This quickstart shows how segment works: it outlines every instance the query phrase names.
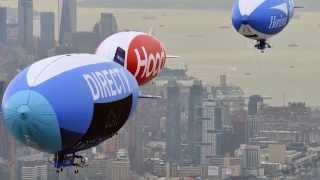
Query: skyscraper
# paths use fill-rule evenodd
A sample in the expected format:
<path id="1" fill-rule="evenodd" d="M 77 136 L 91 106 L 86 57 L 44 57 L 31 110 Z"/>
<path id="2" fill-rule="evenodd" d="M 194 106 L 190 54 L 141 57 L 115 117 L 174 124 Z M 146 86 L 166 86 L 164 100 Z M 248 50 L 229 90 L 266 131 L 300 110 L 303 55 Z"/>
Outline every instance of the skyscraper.
<path id="1" fill-rule="evenodd" d="M 195 80 L 190 90 L 189 103 L 188 127 L 188 140 L 189 150 L 188 150 L 191 160 L 192 164 L 197 165 L 199 165 L 201 157 L 200 158 L 201 149 L 200 145 L 202 141 L 201 137 L 202 135 L 202 114 L 201 109 L 202 97 L 203 89 L 201 81 L 197 80 Z"/>
<path id="2" fill-rule="evenodd" d="M 208 98 L 210 99 L 203 101 L 202 106 L 202 114 L 203 118 L 202 123 L 202 135 L 201 158 L 201 163 L 204 164 L 208 164 L 213 156 L 223 156 L 224 154 L 223 147 L 224 149 L 224 132 L 223 111 L 224 113 L 223 108 L 220 101 Z"/>
<path id="3" fill-rule="evenodd" d="M 72 34 L 72 33 L 76 32 L 77 28 L 77 0 L 59 0 L 60 6 L 60 25 L 59 38 L 59 42 L 61 46 L 71 46 Z"/>
<path id="4" fill-rule="evenodd" d="M 258 122 L 257 124 L 258 118 L 258 114 L 261 109 L 263 105 L 263 97 L 262 97 L 258 95 L 254 95 L 249 97 L 248 108 L 248 116 L 246 124 L 246 139 L 247 143 L 250 142 L 250 138 L 252 138 L 258 135 Z"/>
<path id="5" fill-rule="evenodd" d="M 144 137 L 143 130 L 144 132 L 143 126 L 141 120 L 142 119 L 138 117 L 138 114 L 135 114 L 131 121 L 128 122 L 129 130 L 129 146 L 128 151 L 129 149 L 130 164 L 131 170 L 138 174 L 143 174 L 144 172 L 143 164 L 144 162 L 144 149 L 143 151 L 144 143 Z"/>
<path id="6" fill-rule="evenodd" d="M 128 154 L 125 149 L 120 149 L 118 153 L 117 152 L 117 156 L 116 160 L 112 161 L 112 180 L 128 180 L 130 176 L 129 165 L 129 161 Z"/>
<path id="7" fill-rule="evenodd" d="M 72 33 L 72 37 L 71 40 L 72 48 L 74 53 L 91 53 L 91 54 L 95 53 L 95 51 L 99 42 L 99 35 L 94 32 L 75 32 L 77 33 Z"/>
<path id="8" fill-rule="evenodd" d="M 113 14 L 111 13 L 103 13 L 101 14 L 100 27 L 100 40 L 104 40 L 107 37 L 117 32 L 118 31 L 118 27 L 117 22 Z"/>
<path id="9" fill-rule="evenodd" d="M 54 33 L 55 29 L 55 25 L 54 21 L 55 21 L 54 13 L 52 12 L 41 12 L 40 15 L 40 40 L 39 55 L 41 59 L 47 57 L 48 55 L 48 51 L 53 48 L 54 48 L 55 44 L 55 35 Z"/>
<path id="10" fill-rule="evenodd" d="M 7 8 L 3 7 L 0 7 L 0 42 L 2 43 L 6 43 L 7 41 Z"/>
<path id="11" fill-rule="evenodd" d="M 215 112 L 216 102 L 213 100 L 208 99 L 210 100 L 205 100 L 202 104 L 202 135 L 201 154 L 201 164 L 209 164 L 210 160 L 210 158 L 216 155 L 216 149 L 215 128 Z"/>
<path id="12" fill-rule="evenodd" d="M 241 145 L 240 150 L 240 155 L 241 167 L 242 175 L 245 176 L 253 175 L 254 176 L 259 176 L 260 162 L 260 148 L 259 146 L 247 145 Z"/>
<path id="13" fill-rule="evenodd" d="M 248 115 L 256 115 L 259 111 L 261 108 L 263 104 L 263 97 L 262 97 L 259 95 L 254 95 L 249 97 L 248 110 Z"/>
<path id="14" fill-rule="evenodd" d="M 0 146 L 0 158 L 10 158 L 10 152 L 11 150 L 9 145 L 8 144 L 10 144 L 10 138 L 8 132 L 6 130 L 3 119 L 3 115 L 1 111 L 0 114 L 0 141 L 4 144 L 6 144 L 7 145 Z M 1 81 L 0 82 L 0 100 L 2 101 L 3 94 L 5 89 L 5 82 Z"/>
<path id="15" fill-rule="evenodd" d="M 39 179 L 43 180 L 47 180 L 48 178 L 49 173 L 48 172 L 49 169 L 44 157 L 42 154 L 33 154 L 35 155 L 23 156 L 19 157 L 18 161 L 17 162 L 17 170 L 16 168 L 17 174 L 17 179 L 22 180 Z"/>
<path id="16" fill-rule="evenodd" d="M 19 0 L 18 3 L 18 36 L 19 42 L 23 48 L 24 47 L 30 54 L 33 50 L 33 1 L 31 0 Z"/>
<path id="17" fill-rule="evenodd" d="M 214 128 L 215 132 L 219 132 L 223 131 L 223 107 L 222 109 L 221 105 L 217 105 L 215 109 L 214 110 L 214 120 L 215 118 L 214 124 Z"/>
<path id="18" fill-rule="evenodd" d="M 173 80 L 168 82 L 167 92 L 168 96 L 167 116 L 166 131 L 166 149 L 168 161 L 171 163 L 179 163 L 180 159 L 180 154 L 181 144 L 180 130 L 180 126 L 181 112 L 179 98 L 179 93 L 180 95 L 179 88 L 177 82 Z"/>
<path id="19" fill-rule="evenodd" d="M 214 110 L 214 124 L 215 122 L 214 128 L 216 143 L 216 155 L 221 156 L 225 155 L 224 154 L 224 145 L 225 141 L 224 123 L 224 118 L 223 116 L 224 110 L 221 104 L 219 102 Z"/>

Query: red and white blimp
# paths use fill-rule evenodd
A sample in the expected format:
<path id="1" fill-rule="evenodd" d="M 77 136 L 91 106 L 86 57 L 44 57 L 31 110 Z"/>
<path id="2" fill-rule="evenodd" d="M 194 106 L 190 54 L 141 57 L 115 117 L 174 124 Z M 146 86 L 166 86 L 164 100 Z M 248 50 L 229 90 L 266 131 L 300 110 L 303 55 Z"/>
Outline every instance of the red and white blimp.
<path id="1" fill-rule="evenodd" d="M 96 50 L 96 54 L 103 57 L 107 59 L 112 59 L 116 62 L 122 65 L 131 72 L 138 81 L 139 85 L 143 85 L 147 83 L 156 77 L 164 67 L 167 58 L 165 48 L 161 42 L 156 38 L 148 34 L 140 32 L 129 31 L 127 32 L 121 32 L 110 36 L 103 41 Z"/>

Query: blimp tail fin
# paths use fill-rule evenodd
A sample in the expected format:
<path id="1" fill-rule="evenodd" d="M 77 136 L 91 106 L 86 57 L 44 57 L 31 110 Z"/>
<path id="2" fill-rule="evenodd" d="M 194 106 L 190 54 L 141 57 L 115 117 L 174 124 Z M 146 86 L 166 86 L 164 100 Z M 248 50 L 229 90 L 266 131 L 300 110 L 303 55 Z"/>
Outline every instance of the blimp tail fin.
<path id="1" fill-rule="evenodd" d="M 139 97 L 139 98 L 144 99 L 161 99 L 162 97 L 161 96 L 157 96 L 144 94 L 140 94 Z"/>
<path id="2" fill-rule="evenodd" d="M 175 59 L 180 58 L 180 56 L 172 55 L 167 55 L 166 58 L 169 59 Z"/>
<path id="3" fill-rule="evenodd" d="M 148 34 L 148 35 L 153 36 L 154 36 L 154 29 L 152 25 L 149 29 Z"/>
<path id="4" fill-rule="evenodd" d="M 295 9 L 303 9 L 305 7 L 301 6 L 294 6 Z"/>

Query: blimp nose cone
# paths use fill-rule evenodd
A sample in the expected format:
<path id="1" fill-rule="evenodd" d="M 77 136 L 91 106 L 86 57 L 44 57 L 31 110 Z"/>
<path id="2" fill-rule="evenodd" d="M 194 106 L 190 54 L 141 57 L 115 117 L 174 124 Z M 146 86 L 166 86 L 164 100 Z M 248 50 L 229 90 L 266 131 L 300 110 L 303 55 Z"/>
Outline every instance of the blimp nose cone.
<path id="1" fill-rule="evenodd" d="M 61 140 L 60 131 L 58 123 L 57 118 L 53 109 L 50 104 L 45 97 L 35 91 L 25 90 L 23 91 L 19 91 L 15 93 L 4 102 L 3 103 L 3 109 L 4 121 L 7 128 L 13 135 L 16 139 L 25 144 L 39 150 L 51 153 L 54 153 L 61 150 Z"/>
<path id="2" fill-rule="evenodd" d="M 27 105 L 21 105 L 19 108 L 18 106 L 17 113 L 20 119 L 25 120 L 30 116 L 30 112 L 31 110 L 29 106 Z"/>

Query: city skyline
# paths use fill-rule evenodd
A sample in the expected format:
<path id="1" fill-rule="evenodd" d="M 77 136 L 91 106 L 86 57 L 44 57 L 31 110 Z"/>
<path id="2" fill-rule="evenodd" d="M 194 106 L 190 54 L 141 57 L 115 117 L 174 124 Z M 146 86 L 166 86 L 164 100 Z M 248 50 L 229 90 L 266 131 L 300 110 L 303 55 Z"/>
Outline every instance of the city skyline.
<path id="1" fill-rule="evenodd" d="M 131 102 L 137 100 L 129 96 L 123 99 L 106 103 L 92 101 L 94 106 L 93 114 L 99 114 L 87 121 L 90 125 L 86 132 L 74 146 L 82 150 L 84 146 L 90 148 L 72 155 L 81 157 L 84 168 L 55 168 L 57 160 L 63 152 L 57 152 L 57 156 L 32 149 L 17 141 L 7 131 L 12 130 L 4 120 L 5 111 L 0 113 L 0 140 L 4 146 L 0 146 L 0 179 L 23 180 L 40 178 L 46 180 L 86 179 L 101 180 L 147 180 L 188 178 L 192 180 L 317 180 L 320 176 L 320 107 L 320 99 L 317 95 L 317 80 L 318 53 L 317 39 L 306 34 L 303 38 L 293 34 L 320 29 L 320 25 L 311 22 L 314 15 L 320 16 L 319 12 L 308 11 L 299 13 L 289 29 L 279 37 L 272 40 L 278 47 L 264 54 L 259 54 L 251 48 L 252 44 L 238 37 L 227 20 L 228 10 L 213 11 L 172 9 L 130 9 L 78 7 L 76 1 L 65 1 L 61 10 L 61 19 L 57 21 L 58 13 L 50 10 L 36 12 L 38 7 L 32 5 L 32 0 L 20 0 L 16 11 L 4 6 L 0 6 L 0 32 L 4 32 L 0 38 L 0 95 L 2 96 L 8 84 L 17 73 L 24 75 L 21 70 L 42 59 L 63 54 L 86 53 L 84 61 L 90 59 L 97 47 L 106 37 L 125 29 L 147 31 L 152 27 L 156 36 L 167 45 L 168 53 L 181 56 L 176 60 L 170 60 L 159 76 L 151 82 L 141 86 L 141 90 L 131 93 L 153 98 L 140 99 L 135 113 Z M 125 92 L 125 80 L 118 76 L 120 84 L 110 70 L 111 78 L 105 77 L 96 82 L 99 72 L 91 77 L 100 96 L 109 96 L 106 81 L 114 85 L 115 94 Z M 58 94 L 71 93 L 68 97 L 62 95 L 62 101 L 67 107 L 71 101 L 65 100 L 75 94 L 78 101 L 88 94 L 77 94 L 78 89 L 71 85 L 74 91 L 63 92 L 70 83 L 63 84 L 62 91 L 54 91 L 55 97 L 47 100 L 55 101 Z M 59 125 L 58 135 L 64 136 L 64 146 L 72 141 L 76 142 L 76 135 L 69 136 L 70 131 Z M 77 104 L 73 104 L 71 108 L 64 112 L 68 115 L 79 115 L 91 108 L 77 110 Z M 33 137 L 23 135 L 24 144 L 29 144 Z M 88 96 L 95 98 L 92 85 L 88 84 L 91 89 Z M 35 129 L 39 128 L 33 120 L 38 119 L 34 117 L 25 121 L 34 123 Z M 82 116 L 78 116 L 76 123 L 83 123 Z M 104 139 L 109 139 L 97 146 L 89 146 L 98 144 Z M 34 130 L 30 125 L 28 131 Z M 199 20 L 203 16 L 209 18 Z M 83 73 L 75 76 L 83 77 Z M 77 126 L 70 123 L 71 128 Z M 134 81 L 135 87 L 139 83 Z M 106 118 L 97 117 L 106 115 Z M 16 122 L 15 126 L 22 125 Z"/>

